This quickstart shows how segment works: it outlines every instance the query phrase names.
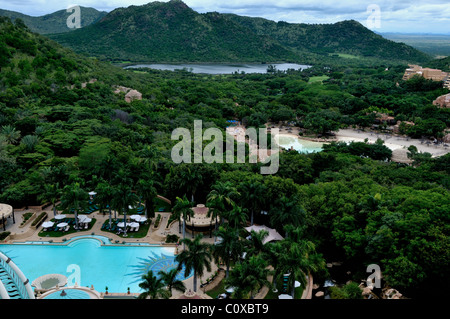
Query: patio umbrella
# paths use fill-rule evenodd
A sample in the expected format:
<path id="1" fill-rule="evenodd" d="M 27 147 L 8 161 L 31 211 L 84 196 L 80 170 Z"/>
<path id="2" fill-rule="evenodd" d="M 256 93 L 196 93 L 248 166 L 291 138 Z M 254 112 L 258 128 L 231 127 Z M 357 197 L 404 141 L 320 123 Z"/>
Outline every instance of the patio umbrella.
<path id="1" fill-rule="evenodd" d="M 116 225 L 120 228 L 122 228 L 126 225 L 125 224 L 124 222 L 120 222 Z"/>
<path id="2" fill-rule="evenodd" d="M 57 227 L 64 227 L 68 226 L 68 223 L 65 222 L 57 224 Z"/>
<path id="3" fill-rule="evenodd" d="M 65 219 L 66 217 L 66 215 L 62 214 L 58 214 L 60 215 L 56 215 L 55 218 L 57 220 Z"/>
<path id="4" fill-rule="evenodd" d="M 54 224 L 54 222 L 48 221 L 46 222 L 45 222 L 42 224 L 43 228 L 48 228 L 53 226 Z"/>
<path id="5" fill-rule="evenodd" d="M 126 224 L 133 228 L 141 226 L 138 224 L 140 223 L 133 222 L 129 224 Z"/>
<path id="6" fill-rule="evenodd" d="M 131 214 L 130 219 L 135 220 L 140 218 L 140 216 L 135 214 L 133 215 L 132 216 Z"/>
<path id="7" fill-rule="evenodd" d="M 90 197 L 91 196 L 95 196 L 97 193 L 94 191 L 90 191 L 92 192 L 89 192 Z"/>
<path id="8" fill-rule="evenodd" d="M 134 220 L 137 222 L 144 222 L 148 219 L 146 217 L 140 216 Z"/>

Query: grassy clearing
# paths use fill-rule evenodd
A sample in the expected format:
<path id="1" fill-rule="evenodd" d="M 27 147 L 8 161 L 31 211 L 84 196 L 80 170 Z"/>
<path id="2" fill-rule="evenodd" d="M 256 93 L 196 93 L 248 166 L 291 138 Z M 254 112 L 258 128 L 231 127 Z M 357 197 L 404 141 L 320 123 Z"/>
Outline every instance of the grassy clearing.
<path id="1" fill-rule="evenodd" d="M 324 75 L 322 76 L 316 76 L 310 77 L 308 83 L 312 83 L 319 82 L 321 83 L 326 80 L 329 79 L 329 76 Z"/>

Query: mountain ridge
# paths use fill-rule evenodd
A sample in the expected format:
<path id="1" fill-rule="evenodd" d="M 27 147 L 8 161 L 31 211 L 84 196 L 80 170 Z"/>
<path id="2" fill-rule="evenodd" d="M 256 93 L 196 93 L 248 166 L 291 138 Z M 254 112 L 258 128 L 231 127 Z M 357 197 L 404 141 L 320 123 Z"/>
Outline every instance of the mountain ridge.
<path id="1" fill-rule="evenodd" d="M 332 24 L 297 24 L 216 12 L 198 13 L 180 0 L 172 0 L 168 2 L 151 2 L 144 5 L 116 8 L 94 23 L 69 33 L 52 34 L 47 36 L 77 52 L 97 57 L 103 60 L 141 62 L 271 62 L 308 62 L 327 61 L 341 54 L 345 54 L 357 57 L 416 63 L 430 60 L 430 56 L 407 45 L 388 40 L 366 28 L 357 21 L 347 20 Z"/>

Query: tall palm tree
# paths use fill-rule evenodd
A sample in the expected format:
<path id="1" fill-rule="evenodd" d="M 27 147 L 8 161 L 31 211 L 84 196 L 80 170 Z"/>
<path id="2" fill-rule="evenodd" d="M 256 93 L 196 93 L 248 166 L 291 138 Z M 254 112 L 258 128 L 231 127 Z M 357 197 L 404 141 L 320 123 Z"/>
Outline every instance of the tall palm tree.
<path id="1" fill-rule="evenodd" d="M 56 203 L 60 198 L 62 194 L 62 190 L 59 186 L 59 182 L 55 182 L 57 183 L 51 184 L 44 183 L 43 185 L 43 189 L 44 191 L 40 194 L 39 199 L 51 202 L 52 204 L 53 215 L 56 216 Z"/>
<path id="2" fill-rule="evenodd" d="M 246 240 L 246 246 L 248 255 L 252 255 L 265 254 L 268 250 L 268 246 L 264 244 L 264 239 L 268 236 L 269 232 L 265 230 L 257 231 L 251 230 L 250 234 L 250 238 Z"/>
<path id="3" fill-rule="evenodd" d="M 180 225 L 181 223 L 181 219 L 183 219 L 183 239 L 186 238 L 186 222 L 189 218 L 193 216 L 194 212 L 192 209 L 193 203 L 191 202 L 184 196 L 183 198 L 177 197 L 176 196 L 176 200 L 175 204 L 172 209 L 172 214 L 173 214 L 178 218 Z M 183 245 L 183 250 L 185 247 L 185 245 Z"/>
<path id="4" fill-rule="evenodd" d="M 132 190 L 131 186 L 126 184 L 121 184 L 115 189 L 113 203 L 119 214 L 123 213 L 124 217 L 124 236 L 127 236 L 126 229 L 127 231 L 126 219 L 127 211 L 129 210 L 129 206 L 133 206 L 138 202 L 138 197 Z"/>
<path id="5" fill-rule="evenodd" d="M 215 232 L 217 232 L 218 224 L 218 218 L 222 216 L 226 211 L 233 207 L 234 203 L 233 197 L 240 196 L 236 189 L 231 182 L 227 181 L 228 182 L 218 182 L 212 186 L 211 192 L 207 195 L 207 199 L 206 206 L 209 208 L 207 216 L 215 219 Z M 216 235 L 215 240 L 216 242 Z"/>
<path id="6" fill-rule="evenodd" d="M 108 208 L 109 212 L 109 225 L 111 229 L 112 221 L 112 205 L 114 198 L 114 190 L 112 186 L 108 183 L 104 181 L 99 183 L 98 184 L 95 191 L 97 193 L 94 199 L 94 202 L 99 205 L 100 211 L 101 212 L 105 211 L 104 210 L 104 209 Z"/>
<path id="7" fill-rule="evenodd" d="M 241 185 L 241 201 L 243 202 L 243 206 L 249 209 L 251 215 L 250 218 L 250 224 L 253 225 L 254 219 L 254 213 L 257 211 L 262 209 L 263 204 L 265 200 L 265 190 L 264 185 L 260 183 L 255 181 L 244 181 Z"/>
<path id="8" fill-rule="evenodd" d="M 158 274 L 167 288 L 170 298 L 172 295 L 172 289 L 182 292 L 186 291 L 186 287 L 182 280 L 177 279 L 178 274 L 180 270 L 180 269 L 176 268 L 172 268 L 174 269 L 171 269 L 167 272 L 162 271 L 162 270 L 158 272 Z"/>
<path id="9" fill-rule="evenodd" d="M 201 242 L 203 236 L 199 233 L 193 240 L 186 238 L 182 239 L 181 241 L 186 244 L 188 249 L 183 251 L 177 255 L 175 260 L 179 263 L 179 268 L 180 270 L 184 264 L 185 270 L 184 274 L 186 278 L 193 270 L 194 271 L 193 280 L 193 289 L 195 293 L 197 290 L 197 278 L 203 276 L 204 270 L 211 271 L 211 259 L 210 244 L 205 243 Z"/>
<path id="10" fill-rule="evenodd" d="M 139 179 L 136 185 L 137 191 L 140 196 L 144 199 L 145 207 L 145 217 L 150 218 L 154 217 L 154 200 L 157 195 L 157 191 L 155 187 L 155 181 L 151 178 L 149 174 L 147 174 L 142 177 L 144 178 Z M 150 215 L 149 213 L 150 210 Z"/>
<path id="11" fill-rule="evenodd" d="M 194 202 L 194 198 L 196 191 L 198 187 L 202 182 L 203 181 L 203 177 L 197 169 L 192 165 L 187 164 L 183 166 L 186 169 L 182 169 L 180 173 L 180 186 L 185 189 L 186 189 L 186 192 L 191 194 L 191 201 Z"/>
<path id="12" fill-rule="evenodd" d="M 220 226 L 217 232 L 217 236 L 221 238 L 221 241 L 212 246 L 213 255 L 217 263 L 221 261 L 225 262 L 226 270 L 226 279 L 229 275 L 230 266 L 232 261 L 238 261 L 243 251 L 243 247 L 242 243 L 239 239 L 239 230 L 234 228 L 228 227 Z"/>
<path id="13" fill-rule="evenodd" d="M 89 195 L 85 190 L 80 187 L 79 183 L 73 183 L 75 184 L 66 185 L 63 190 L 61 200 L 61 206 L 63 210 L 69 210 L 69 211 L 73 210 L 75 215 L 76 230 L 79 228 L 78 223 L 78 214 L 80 210 L 85 210 L 88 205 Z"/>
<path id="14" fill-rule="evenodd" d="M 229 278 L 225 282 L 227 286 L 234 287 L 233 297 L 239 299 L 244 299 L 249 293 L 252 300 L 256 293 L 264 286 L 272 287 L 267 278 L 271 272 L 267 267 L 267 262 L 262 256 L 258 255 L 259 256 L 252 256 L 248 259 L 235 265 L 231 271 Z"/>
<path id="15" fill-rule="evenodd" d="M 139 283 L 139 287 L 144 290 L 138 297 L 140 299 L 148 299 L 146 298 L 153 299 L 161 298 L 168 299 L 169 297 L 169 293 L 163 280 L 161 277 L 159 278 L 152 273 L 154 272 L 150 270 L 148 273 L 142 276 L 143 282 Z"/>
<path id="16" fill-rule="evenodd" d="M 314 243 L 305 239 L 303 235 L 304 231 L 304 227 L 299 227 L 295 228 L 291 225 L 286 226 L 289 236 L 281 241 L 280 242 L 283 252 L 279 257 L 281 266 L 283 273 L 289 273 L 288 281 L 288 285 L 291 289 L 291 292 L 293 299 L 295 294 L 295 281 L 298 280 L 305 288 L 306 284 L 306 276 L 308 273 L 317 271 L 325 267 L 325 262 L 323 258 L 316 253 Z"/>
<path id="17" fill-rule="evenodd" d="M 241 207 L 236 204 L 234 204 L 232 209 L 226 213 L 226 218 L 228 222 L 228 223 L 231 227 L 238 228 L 245 224 L 247 220 L 247 209 Z"/>

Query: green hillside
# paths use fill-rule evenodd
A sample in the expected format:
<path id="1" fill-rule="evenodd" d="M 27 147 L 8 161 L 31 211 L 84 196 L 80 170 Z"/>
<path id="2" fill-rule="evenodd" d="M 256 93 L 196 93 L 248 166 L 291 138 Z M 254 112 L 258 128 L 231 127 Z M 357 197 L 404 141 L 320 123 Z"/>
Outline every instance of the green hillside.
<path id="1" fill-rule="evenodd" d="M 27 27 L 32 31 L 41 34 L 61 33 L 73 30 L 67 27 L 66 19 L 73 13 L 65 10 L 60 10 L 53 13 L 41 16 L 35 17 L 12 11 L 0 9 L 0 16 L 4 16 L 10 18 L 13 22 L 17 19 L 22 19 Z M 81 27 L 84 27 L 93 23 L 99 20 L 107 14 L 107 12 L 101 12 L 93 8 L 84 7 L 80 7 L 81 21 Z"/>
<path id="2" fill-rule="evenodd" d="M 228 17 L 235 22 L 249 28 L 258 34 L 268 36 L 278 41 L 285 46 L 295 50 L 312 52 L 322 54 L 344 53 L 356 56 L 379 58 L 393 60 L 418 61 L 416 62 L 425 61 L 431 59 L 428 55 L 407 45 L 388 40 L 368 29 L 358 22 L 353 20 L 340 22 L 332 24 L 300 24 L 281 22 L 276 22 L 260 18 L 245 17 L 232 14 L 229 14 Z"/>
<path id="3" fill-rule="evenodd" d="M 450 72 L 450 57 L 446 57 L 446 58 L 432 60 L 427 63 L 426 66 L 432 68 L 440 69 L 443 71 Z"/>
<path id="4" fill-rule="evenodd" d="M 355 21 L 346 21 L 333 24 L 318 25 L 279 23 L 265 19 L 244 17 L 228 14 L 213 13 L 199 14 L 181 1 L 173 0 L 167 3 L 153 2 L 143 6 L 133 6 L 117 9 L 108 14 L 100 21 L 87 27 L 70 33 L 51 35 L 53 39 L 77 51 L 104 59 L 143 62 L 267 62 L 285 61 L 314 63 L 335 60 L 341 53 L 364 58 L 381 59 L 392 61 L 421 62 L 431 59 L 427 55 L 409 46 L 384 39 Z"/>
<path id="5" fill-rule="evenodd" d="M 294 60 L 297 56 L 292 52 L 266 36 L 258 36 L 248 29 L 234 23 L 222 15 L 217 13 L 199 14 L 180 1 L 171 1 L 167 3 L 155 2 L 142 6 L 131 6 L 127 8 L 120 8 L 113 11 L 97 23 L 82 29 L 66 34 L 52 35 L 53 39 L 80 52 L 84 52 L 104 59 L 142 61 L 164 61 L 168 62 L 187 61 L 279 61 Z"/>

